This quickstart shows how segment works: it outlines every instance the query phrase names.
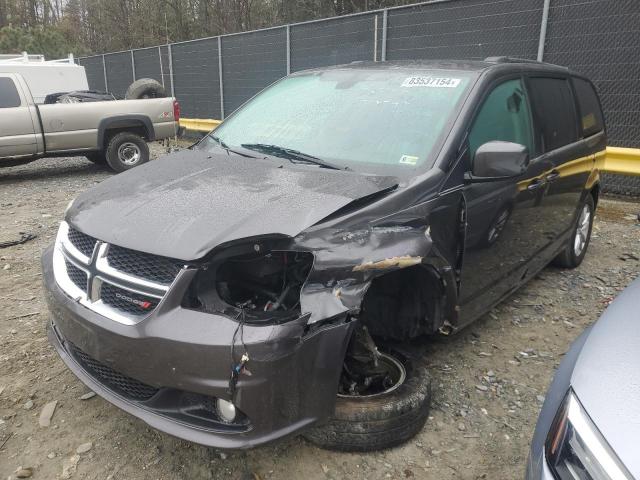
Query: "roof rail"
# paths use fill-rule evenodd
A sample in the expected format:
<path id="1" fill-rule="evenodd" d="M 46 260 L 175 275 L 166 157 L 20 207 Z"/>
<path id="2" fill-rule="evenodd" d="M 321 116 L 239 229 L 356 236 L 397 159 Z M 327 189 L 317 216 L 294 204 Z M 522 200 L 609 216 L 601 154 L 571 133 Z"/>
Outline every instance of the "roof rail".
<path id="1" fill-rule="evenodd" d="M 492 56 L 485 58 L 484 62 L 493 63 L 530 63 L 539 64 L 545 62 L 540 62 L 536 60 L 526 59 L 513 57 L 503 56 Z"/>

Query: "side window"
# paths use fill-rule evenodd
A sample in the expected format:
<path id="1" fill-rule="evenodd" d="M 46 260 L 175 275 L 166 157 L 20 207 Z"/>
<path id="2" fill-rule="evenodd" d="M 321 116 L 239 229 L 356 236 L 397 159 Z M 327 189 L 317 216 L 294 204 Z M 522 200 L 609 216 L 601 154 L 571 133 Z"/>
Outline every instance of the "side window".
<path id="1" fill-rule="evenodd" d="M 544 151 L 550 151 L 574 142 L 578 139 L 577 122 L 574 99 L 568 81 L 564 79 L 554 78 L 530 78 L 532 104 L 536 117 Z"/>
<path id="2" fill-rule="evenodd" d="M 604 123 L 603 116 L 596 92 L 591 84 L 583 79 L 573 78 L 573 83 L 579 109 L 580 117 L 580 123 L 584 137 L 590 136 L 604 130 Z"/>
<path id="3" fill-rule="evenodd" d="M 514 79 L 501 84 L 494 89 L 487 97 L 474 121 L 469 133 L 469 151 L 472 159 L 479 147 L 487 142 L 496 140 L 513 142 L 526 146 L 529 152 L 533 151 L 531 116 L 528 102 L 521 79 Z"/>
<path id="4" fill-rule="evenodd" d="M 0 108 L 10 108 L 17 107 L 21 105 L 21 101 L 17 90 L 12 79 L 10 78 L 0 78 Z"/>

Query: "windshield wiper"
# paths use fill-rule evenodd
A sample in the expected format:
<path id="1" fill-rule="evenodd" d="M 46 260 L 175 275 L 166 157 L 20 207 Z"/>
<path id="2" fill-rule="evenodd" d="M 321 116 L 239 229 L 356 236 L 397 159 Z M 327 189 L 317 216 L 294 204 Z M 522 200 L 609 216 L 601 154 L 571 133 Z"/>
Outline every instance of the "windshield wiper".
<path id="1" fill-rule="evenodd" d="M 209 137 L 219 144 L 220 147 L 227 151 L 227 153 L 231 152 L 245 157 L 252 158 L 257 158 L 245 152 L 238 151 L 238 150 L 228 146 L 227 144 L 218 137 L 214 135 L 213 136 L 213 132 L 211 132 L 206 135 Z"/>
<path id="2" fill-rule="evenodd" d="M 349 170 L 349 167 L 342 167 L 331 163 L 319 158 L 299 151 L 294 149 L 269 144 L 255 143 L 253 144 L 241 144 L 242 147 L 247 149 L 274 156 L 287 159 L 293 162 L 301 162 L 314 164 L 326 168 L 338 170 Z"/>

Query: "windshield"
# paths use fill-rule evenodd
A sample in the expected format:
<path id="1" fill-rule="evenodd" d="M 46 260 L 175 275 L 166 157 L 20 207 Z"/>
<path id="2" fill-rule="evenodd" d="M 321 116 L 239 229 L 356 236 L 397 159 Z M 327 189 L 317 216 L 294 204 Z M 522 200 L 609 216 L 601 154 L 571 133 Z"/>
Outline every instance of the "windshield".
<path id="1" fill-rule="evenodd" d="M 373 70 L 340 69 L 300 74 L 286 78 L 265 90 L 235 113 L 199 144 L 198 148 L 211 149 L 224 147 L 229 149 L 240 148 L 296 161 L 297 156 L 282 153 L 284 149 L 325 161 L 329 165 L 363 172 L 382 173 L 403 176 L 431 167 L 438 147 L 457 108 L 474 77 L 472 72 L 451 71 Z"/>

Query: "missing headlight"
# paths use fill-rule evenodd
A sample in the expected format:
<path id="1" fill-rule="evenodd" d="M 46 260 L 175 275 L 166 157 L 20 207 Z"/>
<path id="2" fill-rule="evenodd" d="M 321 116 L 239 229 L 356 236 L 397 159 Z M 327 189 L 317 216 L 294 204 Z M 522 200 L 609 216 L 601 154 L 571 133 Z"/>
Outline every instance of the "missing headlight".
<path id="1" fill-rule="evenodd" d="M 232 256 L 213 264 L 209 268 L 198 273 L 196 280 L 186 299 L 189 306 L 201 309 L 213 313 L 223 313 L 234 314 L 242 308 L 248 321 L 272 320 L 280 318 L 284 319 L 300 314 L 300 291 L 313 265 L 313 254 L 306 252 L 280 251 L 274 250 L 265 252 L 252 250 L 243 254 Z"/>

